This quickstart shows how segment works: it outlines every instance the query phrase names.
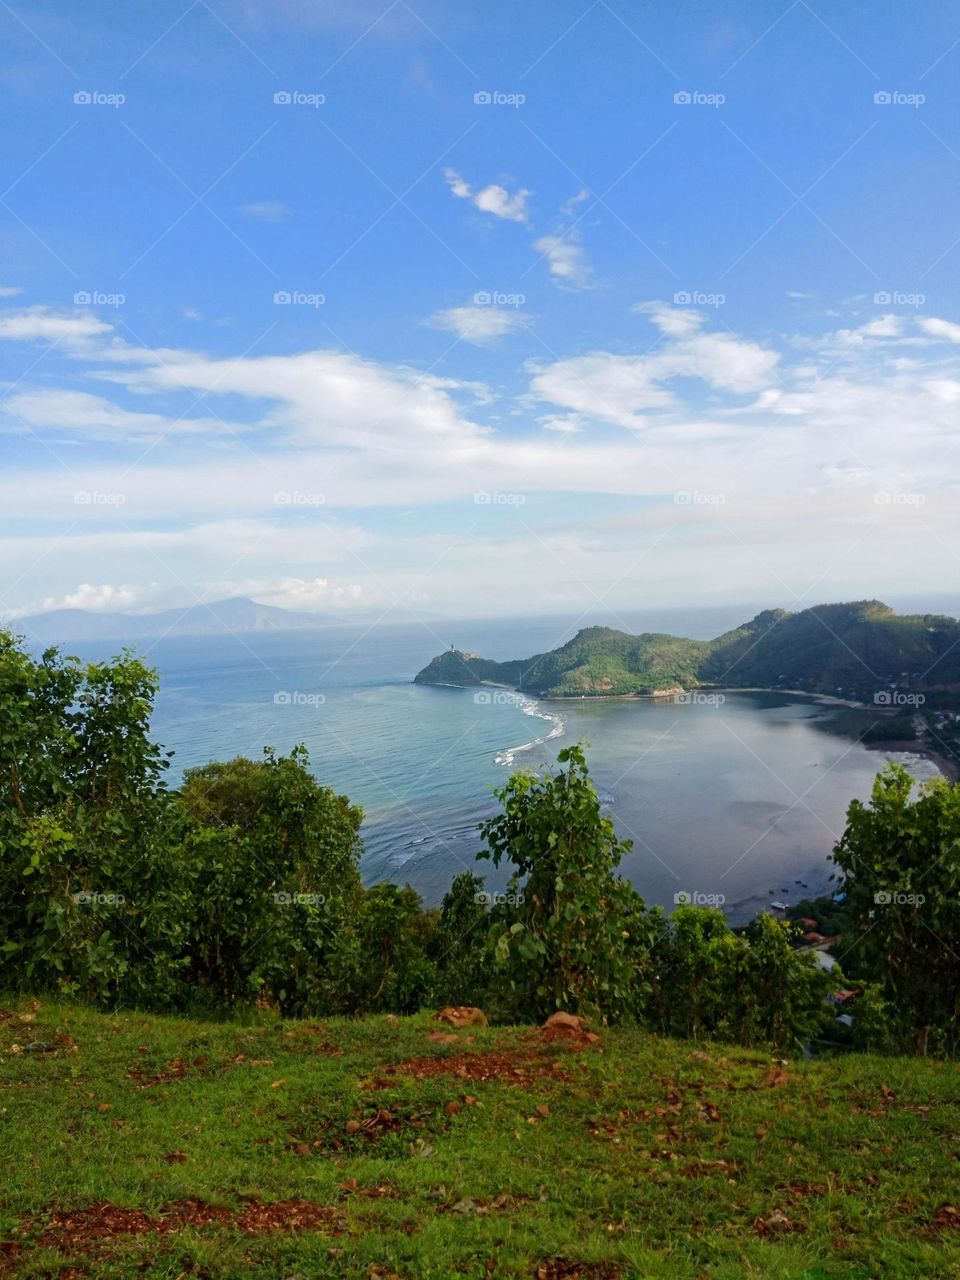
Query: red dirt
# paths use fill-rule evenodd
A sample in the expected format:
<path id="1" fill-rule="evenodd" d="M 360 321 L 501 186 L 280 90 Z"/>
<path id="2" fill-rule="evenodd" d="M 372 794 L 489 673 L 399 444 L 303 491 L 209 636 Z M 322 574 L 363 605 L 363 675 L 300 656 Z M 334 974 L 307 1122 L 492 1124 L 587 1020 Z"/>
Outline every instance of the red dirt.
<path id="1" fill-rule="evenodd" d="M 125 1235 L 165 1235 L 191 1228 L 228 1224 L 249 1235 L 329 1228 L 338 1231 L 343 1229 L 343 1219 L 339 1209 L 298 1199 L 276 1202 L 251 1202 L 238 1212 L 192 1199 L 185 1199 L 167 1206 L 154 1215 L 144 1210 L 120 1208 L 105 1202 L 96 1203 L 76 1211 L 52 1213 L 36 1244 L 65 1252 L 81 1251 L 101 1242 Z M 0 1249 L 15 1256 L 19 1250 L 19 1242 L 5 1242 Z"/>
<path id="2" fill-rule="evenodd" d="M 534 1273 L 535 1280 L 619 1280 L 622 1274 L 620 1269 L 610 1264 L 599 1263 L 595 1264 L 578 1262 L 562 1258 L 556 1257 L 544 1261 L 538 1264 Z"/>
<path id="3" fill-rule="evenodd" d="M 141 1088 L 145 1089 L 158 1084 L 184 1078 L 190 1070 L 206 1066 L 206 1057 L 199 1057 L 188 1063 L 179 1058 L 167 1061 L 162 1070 L 151 1073 L 140 1067 L 132 1067 L 127 1069 L 126 1074 L 128 1078 L 135 1081 Z"/>
<path id="4" fill-rule="evenodd" d="M 441 1075 L 453 1075 L 472 1082 L 481 1082 L 494 1079 L 512 1085 L 528 1085 L 537 1079 L 550 1078 L 563 1081 L 571 1080 L 571 1072 L 562 1064 L 537 1052 L 512 1052 L 465 1053 L 445 1056 L 424 1056 L 384 1068 L 388 1075 L 405 1074 L 420 1079 Z"/>

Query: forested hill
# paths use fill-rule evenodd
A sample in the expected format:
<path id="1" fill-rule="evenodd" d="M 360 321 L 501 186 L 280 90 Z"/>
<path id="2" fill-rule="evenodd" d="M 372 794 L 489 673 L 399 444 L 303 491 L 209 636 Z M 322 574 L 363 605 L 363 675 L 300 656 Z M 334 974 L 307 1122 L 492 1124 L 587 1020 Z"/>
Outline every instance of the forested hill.
<path id="1" fill-rule="evenodd" d="M 899 615 L 881 601 L 860 602 L 820 605 L 801 611 L 769 610 L 709 642 L 656 633 L 633 635 L 606 627 L 585 628 L 560 648 L 524 659 L 497 662 L 454 649 L 435 657 L 416 677 L 416 683 L 469 686 L 490 681 L 545 696 L 562 697 L 643 694 L 677 688 L 689 689 L 704 685 L 796 689 L 861 697 L 897 689 L 918 692 L 960 685 L 960 622 L 941 615 Z"/>

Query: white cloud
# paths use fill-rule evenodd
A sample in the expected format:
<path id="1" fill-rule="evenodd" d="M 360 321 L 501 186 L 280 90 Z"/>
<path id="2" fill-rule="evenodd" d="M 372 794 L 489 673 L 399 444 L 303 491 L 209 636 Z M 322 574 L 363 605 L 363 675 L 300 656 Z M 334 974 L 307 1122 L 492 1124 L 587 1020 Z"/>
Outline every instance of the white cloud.
<path id="1" fill-rule="evenodd" d="M 331 585 L 328 579 L 319 577 L 283 576 L 275 579 L 252 578 L 218 580 L 204 584 L 205 599 L 212 599 L 247 596 L 262 604 L 306 612 L 328 609 L 342 609 L 362 602 L 363 587 L 357 584 Z"/>
<path id="2" fill-rule="evenodd" d="M 476 388 L 453 379 L 444 379 L 402 366 L 388 366 L 350 354 L 320 350 L 295 355 L 216 359 L 192 352 L 168 350 L 138 353 L 130 348 L 110 348 L 100 354 L 114 367 L 94 375 L 142 394 L 180 389 L 206 394 L 213 406 L 217 396 L 238 395 L 252 401 L 268 402 L 273 406 L 261 414 L 260 425 L 269 435 L 304 444 L 343 445 L 353 449 L 379 447 L 400 453 L 418 445 L 435 448 L 442 440 L 456 448 L 474 446 L 487 431 L 464 417 L 450 391 L 476 392 Z"/>
<path id="3" fill-rule="evenodd" d="M 138 603 L 142 599 L 144 592 L 142 588 L 128 585 L 94 584 L 85 582 L 59 596 L 49 596 L 8 612 L 4 615 L 11 620 L 34 613 L 39 613 L 57 609 L 81 609 L 93 612 L 123 611 Z"/>
<path id="4" fill-rule="evenodd" d="M 591 194 L 590 190 L 583 186 L 576 194 L 568 199 L 560 208 L 560 212 L 566 216 L 571 216 L 579 204 L 590 198 Z"/>
<path id="5" fill-rule="evenodd" d="M 526 203 L 531 191 L 520 187 L 512 194 L 499 184 L 491 184 L 476 191 L 454 169 L 446 169 L 443 175 L 455 197 L 469 200 L 480 211 L 489 213 L 500 219 L 527 224 L 528 215 Z"/>
<path id="6" fill-rule="evenodd" d="M 534 244 L 534 249 L 546 258 L 549 271 L 561 288 L 572 289 L 582 289 L 590 287 L 592 280 L 592 270 L 580 245 L 570 236 L 547 235 L 539 238 Z"/>
<path id="7" fill-rule="evenodd" d="M 14 430 L 24 426 L 41 431 L 64 433 L 96 440 L 133 440 L 154 439 L 167 434 L 202 434 L 206 436 L 230 431 L 239 432 L 243 427 L 229 425 L 213 417 L 198 419 L 177 419 L 157 413 L 128 411 L 99 396 L 80 391 L 53 389 L 37 389 L 12 394 L 0 404 L 0 430 L 5 426 Z M 10 421 L 4 424 L 5 414 Z"/>
<path id="8" fill-rule="evenodd" d="M 83 343 L 112 331 L 113 326 L 98 320 L 92 313 L 76 311 L 66 312 L 43 306 L 37 306 L 20 311 L 0 313 L 0 339 L 15 341 L 35 341 L 40 340 L 66 344 Z"/>
<path id="9" fill-rule="evenodd" d="M 574 414 L 569 415 L 550 415 L 542 416 L 538 420 L 543 430 L 563 434 L 578 434 L 583 432 L 582 419 Z"/>
<path id="10" fill-rule="evenodd" d="M 0 298 L 14 297 L 24 292 L 24 291 L 21 287 L 11 286 L 0 286 Z"/>
<path id="11" fill-rule="evenodd" d="M 650 354 L 624 356 L 601 351 L 534 367 L 532 390 L 537 397 L 592 419 L 634 428 L 645 425 L 644 412 L 665 409 L 675 403 L 674 393 L 666 384 L 677 378 L 695 378 L 720 390 L 738 393 L 762 390 L 770 381 L 779 358 L 777 353 L 728 333 L 701 332 L 703 317 L 694 310 L 670 308 L 661 303 L 645 304 L 645 310 L 667 340 Z"/>
<path id="12" fill-rule="evenodd" d="M 13 405 L 73 439 L 144 438 L 170 422 L 170 399 L 185 391 L 250 421 L 243 443 L 221 432 L 192 431 L 187 450 L 162 444 L 138 457 L 77 443 L 65 470 L 40 453 L 0 472 L 0 506 L 14 531 L 0 539 L 5 581 L 31 582 L 31 594 L 62 602 L 97 575 L 140 591 L 154 608 L 190 583 L 206 594 L 243 594 L 293 607 L 388 606 L 399 598 L 431 608 L 478 610 L 477 600 L 529 612 L 564 599 L 589 608 L 582 583 L 598 593 L 626 576 L 630 592 L 656 591 L 661 600 L 717 589 L 792 604 L 784 582 L 799 590 L 822 576 L 815 599 L 930 587 L 941 581 L 951 547 L 960 545 L 960 453 L 954 449 L 960 389 L 960 348 L 943 347 L 930 320 L 903 319 L 899 334 L 840 344 L 835 333 L 776 349 L 722 329 L 696 310 L 655 303 L 640 308 L 652 330 L 633 352 L 598 350 L 533 367 L 528 395 L 498 395 L 492 431 L 462 409 L 485 388 L 333 351 L 225 359 L 185 350 L 141 350 L 107 338 L 68 348 L 70 376 L 105 379 L 138 396 L 131 406 L 85 392 L 23 386 L 12 395 Z M 632 526 L 580 519 L 583 506 L 563 496 L 590 494 L 593 514 L 606 497 L 640 499 Z M 539 522 L 536 534 L 507 533 L 512 511 L 473 503 L 479 490 L 531 494 L 523 523 Z M 427 511 L 416 522 L 417 536 L 400 537 L 399 512 L 461 503 L 462 522 L 432 526 Z M 724 495 L 724 506 L 679 506 L 672 497 L 680 490 Z M 73 495 L 82 490 L 123 495 L 120 508 L 77 504 Z M 925 503 L 877 505 L 876 491 L 922 493 Z M 636 556 L 644 533 L 663 538 L 649 562 Z M 631 428 L 630 433 L 589 430 L 591 422 Z M 364 509 L 383 508 L 369 524 L 351 511 Z M 553 530 L 541 524 L 551 503 L 557 506 Z"/>
<path id="13" fill-rule="evenodd" d="M 476 345 L 484 345 L 495 341 L 505 335 L 525 327 L 528 321 L 515 310 L 494 306 L 464 306 L 440 311 L 431 316 L 430 324 L 434 327 L 455 333 L 462 339 Z"/>
<path id="14" fill-rule="evenodd" d="M 903 337 L 904 322 L 902 318 L 891 313 L 876 318 L 855 328 L 839 330 L 834 336 L 838 342 L 848 345 L 857 345 L 874 339 L 895 339 Z"/>
<path id="15" fill-rule="evenodd" d="M 290 215 L 290 211 L 281 201 L 269 200 L 268 201 L 254 202 L 241 206 L 241 212 L 253 220 L 272 223 L 284 221 Z"/>
<path id="16" fill-rule="evenodd" d="M 918 323 L 923 332 L 932 337 L 960 344 L 960 324 L 932 317 L 919 319 Z"/>

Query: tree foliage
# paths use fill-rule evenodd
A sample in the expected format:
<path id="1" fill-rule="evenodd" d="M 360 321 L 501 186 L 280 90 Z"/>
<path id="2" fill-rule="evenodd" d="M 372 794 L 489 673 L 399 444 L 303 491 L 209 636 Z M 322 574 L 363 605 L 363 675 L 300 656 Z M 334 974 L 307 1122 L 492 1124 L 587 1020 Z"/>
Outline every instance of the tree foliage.
<path id="1" fill-rule="evenodd" d="M 848 963 L 855 972 L 880 983 L 890 1020 L 887 1030 L 894 1043 L 924 1053 L 934 1049 L 955 1054 L 960 1044 L 960 786 L 939 778 L 917 787 L 904 768 L 892 764 L 876 778 L 869 805 L 856 800 L 849 805 L 846 828 L 832 855 L 844 874 L 842 886 L 856 922 L 843 946 L 851 952 Z"/>

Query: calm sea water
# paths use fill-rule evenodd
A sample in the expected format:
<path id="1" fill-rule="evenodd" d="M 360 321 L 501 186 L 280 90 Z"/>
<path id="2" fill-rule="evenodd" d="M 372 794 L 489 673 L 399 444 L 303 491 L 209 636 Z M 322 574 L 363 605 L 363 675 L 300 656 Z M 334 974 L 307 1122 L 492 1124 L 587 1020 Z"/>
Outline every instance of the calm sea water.
<path id="1" fill-rule="evenodd" d="M 328 626 L 312 631 L 163 641 L 141 646 L 163 680 L 152 725 L 157 739 L 174 752 L 171 783 L 189 766 L 242 754 L 258 757 L 265 743 L 285 752 L 301 741 L 308 746 L 316 776 L 363 806 L 364 878 L 411 883 L 429 903 L 438 901 L 458 871 L 478 868 L 493 889 L 502 882 L 487 863 L 476 864 L 478 822 L 497 811 L 493 788 L 504 784 L 511 769 L 551 763 L 562 745 L 584 739 L 595 783 L 621 835 L 635 842 L 622 870 L 650 901 L 672 905 L 675 892 L 722 895 L 731 918 L 744 919 L 773 897 L 790 900 L 828 887 L 827 855 L 841 831 L 849 800 L 868 796 L 873 777 L 887 757 L 837 733 L 836 710 L 814 700 L 766 693 L 728 693 L 723 705 L 611 701 L 540 702 L 493 693 L 478 701 L 473 691 L 415 686 L 412 676 L 449 643 L 501 660 L 553 648 L 585 624 L 542 620 Z M 705 639 L 742 619 L 743 609 L 632 614 L 617 621 L 633 630 L 668 630 Z M 916 757 L 901 757 L 918 776 L 932 776 L 933 766 Z M 70 650 L 93 655 L 93 646 L 70 645 Z"/>

